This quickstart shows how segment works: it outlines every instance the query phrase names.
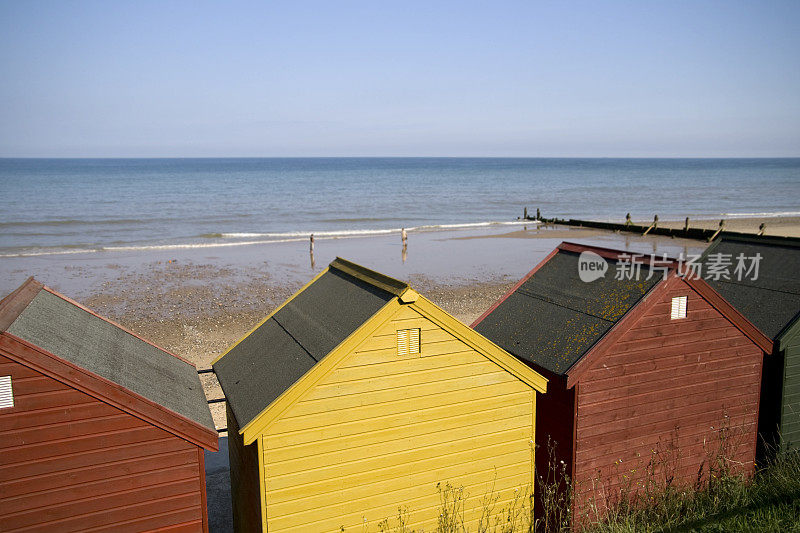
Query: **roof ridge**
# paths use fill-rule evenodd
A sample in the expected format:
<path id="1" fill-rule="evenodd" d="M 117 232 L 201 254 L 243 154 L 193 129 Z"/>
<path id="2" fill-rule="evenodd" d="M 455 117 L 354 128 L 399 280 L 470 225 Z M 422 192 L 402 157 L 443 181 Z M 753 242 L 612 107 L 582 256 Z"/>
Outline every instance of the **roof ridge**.
<path id="1" fill-rule="evenodd" d="M 612 320 L 566 305 L 544 295 L 538 294 L 533 291 L 520 287 L 516 292 L 548 303 L 578 313 L 614 324 L 619 321 Z"/>
<path id="2" fill-rule="evenodd" d="M 665 252 L 661 256 L 651 253 L 638 252 L 630 250 L 623 250 L 571 242 L 569 241 L 564 241 L 556 248 L 561 252 L 565 252 L 580 253 L 586 251 L 595 253 L 606 259 L 618 261 L 624 256 L 631 257 L 638 256 L 636 257 L 648 258 L 652 261 L 654 260 L 660 263 L 669 262 L 668 268 L 676 268 L 678 262 L 675 258 L 669 257 Z M 647 262 L 641 262 L 636 264 L 641 267 L 650 268 L 651 263 Z M 664 266 L 660 264 L 657 266 Z"/>
<path id="3" fill-rule="evenodd" d="M 740 281 L 736 281 L 721 279 L 716 280 L 712 280 L 716 283 L 722 283 L 731 285 L 735 285 L 747 287 L 753 289 L 764 290 L 777 293 L 798 296 L 800 296 L 800 292 L 793 291 L 789 290 L 784 290 L 772 288 L 772 287 L 756 285 L 751 284 Z M 709 280 L 701 277 L 704 281 L 708 282 Z M 779 279 L 793 279 L 791 278 L 781 278 Z"/>
<path id="4" fill-rule="evenodd" d="M 396 296 L 399 296 L 411 287 L 408 284 L 360 265 L 344 259 L 337 256 L 330 264 L 330 267 Z"/>
<path id="5" fill-rule="evenodd" d="M 44 287 L 44 285 L 31 276 L 16 289 L 10 293 L 0 301 L 0 332 L 6 331 L 11 325 L 27 307 L 35 297 Z"/>

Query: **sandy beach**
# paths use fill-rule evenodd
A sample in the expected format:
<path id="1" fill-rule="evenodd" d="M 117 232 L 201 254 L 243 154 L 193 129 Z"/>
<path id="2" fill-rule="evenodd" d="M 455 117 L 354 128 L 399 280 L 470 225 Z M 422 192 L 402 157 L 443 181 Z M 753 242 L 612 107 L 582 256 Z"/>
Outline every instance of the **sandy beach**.
<path id="1" fill-rule="evenodd" d="M 756 217 L 752 218 L 725 218 L 724 230 L 747 233 L 758 233 L 760 224 L 765 224 L 765 235 L 797 237 L 800 237 L 800 217 L 777 217 L 759 218 Z M 690 227 L 715 230 L 719 228 L 719 224 L 720 220 L 690 220 Z M 684 221 L 666 221 L 664 222 L 658 222 L 660 226 L 671 228 L 684 228 Z M 646 225 L 653 221 L 638 221 Z"/>
<path id="2" fill-rule="evenodd" d="M 399 236 L 391 235 L 365 238 L 317 240 L 314 265 L 310 261 L 307 242 L 248 246 L 231 249 L 211 249 L 162 252 L 105 254 L 5 259 L 0 266 L 5 284 L 2 291 L 7 294 L 30 274 L 172 352 L 192 361 L 198 368 L 209 368 L 209 363 L 337 256 L 342 256 L 408 282 L 447 311 L 468 325 L 562 241 L 572 241 L 646 253 L 676 255 L 702 252 L 707 243 L 659 236 L 642 236 L 600 230 L 531 224 L 518 227 L 410 234 L 407 254 L 403 256 Z M 733 219 L 726 228 L 754 232 L 766 221 L 769 234 L 800 235 L 800 218 Z M 223 396 L 212 373 L 203 375 L 203 382 L 209 399 Z M 224 403 L 211 406 L 218 427 L 224 427 Z M 719 222 L 697 221 L 711 228 Z M 663 222 L 668 225 L 682 222 Z"/>

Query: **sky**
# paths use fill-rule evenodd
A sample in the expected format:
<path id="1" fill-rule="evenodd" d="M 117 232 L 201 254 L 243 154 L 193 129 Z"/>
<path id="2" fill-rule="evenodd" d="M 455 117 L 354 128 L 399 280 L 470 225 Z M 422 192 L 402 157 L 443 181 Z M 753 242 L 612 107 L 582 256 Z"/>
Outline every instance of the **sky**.
<path id="1" fill-rule="evenodd" d="M 261 157 L 360 156 L 626 157 L 800 157 L 800 1 L 526 1 L 320 2 L 86 1 L 54 2 L 0 0 L 0 157 Z"/>

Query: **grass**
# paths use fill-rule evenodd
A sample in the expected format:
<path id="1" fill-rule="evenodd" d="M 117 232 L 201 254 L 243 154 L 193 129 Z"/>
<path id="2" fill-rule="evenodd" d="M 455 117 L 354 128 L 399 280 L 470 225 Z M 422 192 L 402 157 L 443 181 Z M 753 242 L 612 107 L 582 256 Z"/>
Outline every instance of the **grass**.
<path id="1" fill-rule="evenodd" d="M 800 452 L 781 454 L 760 468 L 751 479 L 735 474 L 723 456 L 718 454 L 708 465 L 693 487 L 677 487 L 661 478 L 665 473 L 654 468 L 648 471 L 647 490 L 624 494 L 604 513 L 603 520 L 583 518 L 580 530 L 585 533 L 674 532 L 727 532 L 731 531 L 764 532 L 800 532 Z M 439 521 L 436 533 L 501 533 L 570 532 L 570 485 L 564 466 L 560 464 L 550 466 L 549 472 L 538 476 L 536 491 L 541 505 L 534 520 L 531 510 L 532 500 L 529 490 L 520 490 L 518 499 L 501 508 L 496 508 L 497 499 L 490 493 L 483 498 L 483 515 L 477 528 L 467 529 L 463 520 L 465 495 L 462 488 L 447 484 L 437 486 L 440 496 Z M 385 520 L 378 525 L 380 533 L 422 533 L 408 528 L 408 509 L 400 508 L 396 518 Z"/>
<path id="2" fill-rule="evenodd" d="M 640 507 L 621 507 L 614 510 L 607 519 L 589 524 L 582 531 L 593 533 L 700 531 L 708 532 L 739 531 L 800 531 L 800 455 L 793 453 L 780 456 L 759 470 L 751 480 L 724 472 L 716 476 L 710 476 L 703 486 L 689 491 L 668 487 L 657 494 L 651 505 Z"/>

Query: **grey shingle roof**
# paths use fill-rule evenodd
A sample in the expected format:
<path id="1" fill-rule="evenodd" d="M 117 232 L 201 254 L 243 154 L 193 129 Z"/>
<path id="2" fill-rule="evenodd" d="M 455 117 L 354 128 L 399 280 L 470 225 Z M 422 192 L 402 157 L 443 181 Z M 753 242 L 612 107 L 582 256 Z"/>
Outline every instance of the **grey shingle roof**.
<path id="1" fill-rule="evenodd" d="M 604 277 L 589 283 L 582 282 L 578 275 L 578 253 L 560 249 L 556 254 L 473 328 L 480 333 L 520 359 L 537 365 L 558 375 L 563 375 L 636 303 L 662 278 L 660 272 L 647 281 L 648 269 L 642 266 L 642 275 L 639 280 L 615 280 L 616 261 L 608 258 L 609 268 Z"/>
<path id="2" fill-rule="evenodd" d="M 10 325 L 6 331 L 75 365 L 98 375 L 195 422 L 210 429 L 215 428 L 196 369 L 191 365 L 47 290 L 40 290 Z"/>
<path id="3" fill-rule="evenodd" d="M 707 282 L 767 336 L 775 340 L 779 337 L 781 333 L 800 319 L 800 240 L 734 237 L 722 236 L 703 253 L 703 275 Z M 706 268 L 715 254 L 729 254 L 733 263 L 730 280 L 716 280 L 707 276 Z M 746 259 L 760 254 L 759 270 L 757 280 L 748 275 L 742 276 L 741 281 L 733 273 L 733 268 L 736 264 L 736 259 L 742 253 Z"/>
<path id="4" fill-rule="evenodd" d="M 244 427 L 255 418 L 281 394 L 393 298 L 395 294 L 381 288 L 384 282 L 399 285 L 401 283 L 338 259 L 314 282 L 290 300 L 271 317 L 236 345 L 213 365 L 230 407 L 240 427 Z M 337 267 L 343 264 L 358 269 L 376 282 L 368 283 Z"/>

